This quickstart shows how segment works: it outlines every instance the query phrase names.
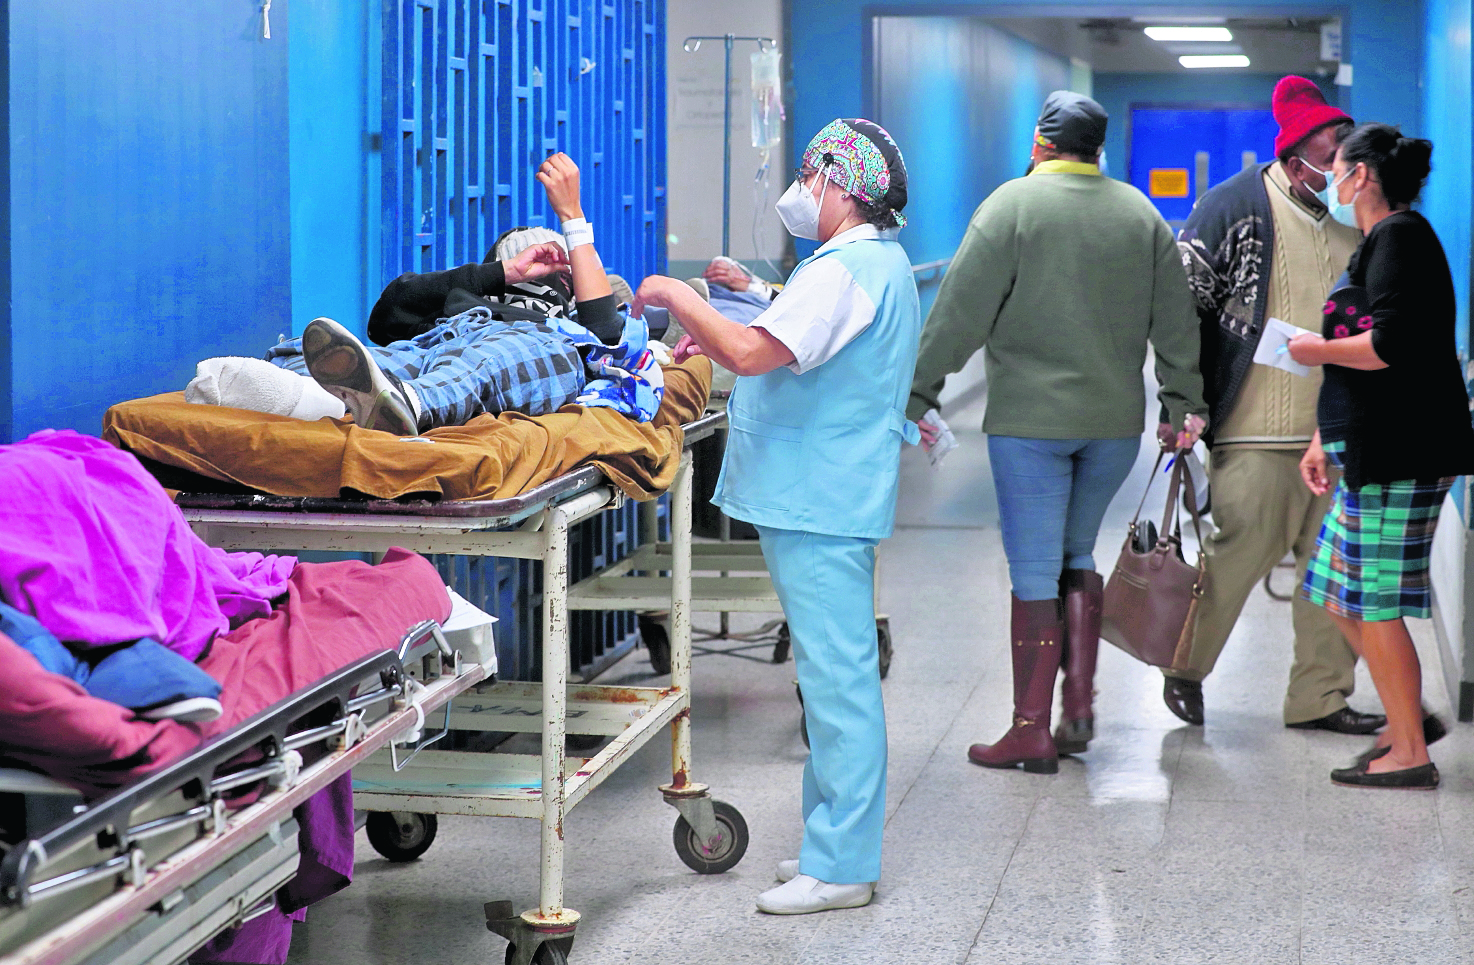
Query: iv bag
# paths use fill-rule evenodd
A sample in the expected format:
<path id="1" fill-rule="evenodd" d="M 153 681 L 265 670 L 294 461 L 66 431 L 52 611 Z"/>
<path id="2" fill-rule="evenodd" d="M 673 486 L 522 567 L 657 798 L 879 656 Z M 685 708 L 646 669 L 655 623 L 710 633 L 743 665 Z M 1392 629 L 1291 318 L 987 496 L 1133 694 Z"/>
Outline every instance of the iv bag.
<path id="1" fill-rule="evenodd" d="M 751 55 L 752 80 L 751 123 L 751 139 L 753 147 L 767 151 L 780 143 L 784 117 L 784 111 L 781 98 L 780 63 L 781 55 L 776 48 L 769 46 Z"/>

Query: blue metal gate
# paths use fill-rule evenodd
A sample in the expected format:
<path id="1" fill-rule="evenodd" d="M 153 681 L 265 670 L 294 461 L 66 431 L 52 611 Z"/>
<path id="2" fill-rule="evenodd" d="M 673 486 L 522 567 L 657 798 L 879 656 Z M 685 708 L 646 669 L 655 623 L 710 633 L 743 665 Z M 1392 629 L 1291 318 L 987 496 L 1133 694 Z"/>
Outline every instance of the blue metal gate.
<path id="1" fill-rule="evenodd" d="M 501 231 L 521 225 L 558 227 L 533 172 L 540 160 L 561 149 L 579 164 L 585 214 L 596 227 L 599 250 L 608 268 L 632 282 L 665 269 L 665 109 L 663 0 L 384 0 L 382 28 L 381 285 L 405 272 L 433 271 L 481 261 Z M 541 567 L 528 561 L 439 556 L 433 559 L 450 586 L 500 619 L 497 630 L 502 676 L 513 680 L 539 678 Z M 635 506 L 582 523 L 570 533 L 570 577 L 575 581 L 631 552 L 640 538 Z M 573 669 L 597 667 L 632 643 L 637 626 L 633 613 L 574 613 L 570 620 Z"/>
<path id="2" fill-rule="evenodd" d="M 561 149 L 581 165 L 585 214 L 595 225 L 605 264 L 635 284 L 646 275 L 663 271 L 665 262 L 665 114 L 663 2 L 650 0 L 385 0 L 383 28 L 382 215 L 383 283 L 406 271 L 431 271 L 481 260 L 501 230 L 521 225 L 556 225 L 533 173 L 540 160 Z"/>

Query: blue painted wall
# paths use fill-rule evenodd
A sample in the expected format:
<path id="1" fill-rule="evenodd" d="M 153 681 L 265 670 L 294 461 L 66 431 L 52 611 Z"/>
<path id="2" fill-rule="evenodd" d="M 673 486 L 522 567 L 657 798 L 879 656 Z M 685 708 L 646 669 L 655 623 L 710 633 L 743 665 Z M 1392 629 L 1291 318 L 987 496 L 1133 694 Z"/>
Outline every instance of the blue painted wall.
<path id="1" fill-rule="evenodd" d="M 255 354 L 290 325 L 288 205 L 287 80 L 288 3 L 276 0 L 272 40 L 262 40 L 259 4 L 230 0 L 157 0 L 149 3 L 103 4 L 85 0 L 9 4 L 9 280 L 8 319 L 10 369 L 14 376 L 8 401 L 9 439 L 46 427 L 69 427 L 96 434 L 104 408 L 116 401 L 183 387 L 199 358 L 221 354 Z"/>
<path id="2" fill-rule="evenodd" d="M 1453 274 L 1460 315 L 1458 330 L 1460 350 L 1468 356 L 1471 278 L 1471 159 L 1474 155 L 1474 138 L 1471 133 L 1474 99 L 1471 95 L 1474 65 L 1471 61 L 1471 0 L 1427 0 L 1424 19 L 1426 54 L 1421 88 L 1425 121 L 1421 134 L 1434 142 L 1433 169 L 1423 195 L 1423 211 L 1437 231 L 1448 256 Z"/>
<path id="3" fill-rule="evenodd" d="M 1094 73 L 1092 95 L 1107 111 L 1110 117 L 1105 148 L 1111 176 L 1126 180 L 1129 164 L 1129 109 L 1132 104 L 1181 104 L 1224 105 L 1269 108 L 1273 89 L 1281 75 L 1242 73 L 1219 73 L 1209 74 L 1185 72 L 1178 74 Z M 1340 106 L 1343 89 L 1332 84 L 1319 83 L 1330 104 Z"/>
<path id="4" fill-rule="evenodd" d="M 874 35 L 873 93 L 864 110 L 891 132 L 907 159 L 909 179 L 908 226 L 900 236 L 914 264 L 947 258 L 955 249 L 977 204 L 1001 183 L 1024 174 L 1039 106 L 1048 92 L 1070 86 L 1070 62 L 977 19 L 958 17 L 878 17 Z M 922 285 L 923 298 L 929 302 L 937 286 Z"/>
<path id="5" fill-rule="evenodd" d="M 368 165 L 372 152 L 369 121 L 369 104 L 378 107 L 375 46 L 370 42 L 371 21 L 377 21 L 379 10 L 363 0 L 291 0 L 290 23 L 294 41 L 289 52 L 290 161 L 291 298 L 292 331 L 298 334 L 309 320 L 324 314 L 363 334 L 369 309 L 380 292 L 377 257 L 368 232 L 377 222 L 377 211 L 370 217 Z"/>
<path id="6" fill-rule="evenodd" d="M 790 0 L 789 58 L 793 71 L 793 137 L 789 142 L 790 168 L 809 137 L 833 116 L 851 116 L 864 110 L 870 19 L 882 15 L 979 15 L 1076 16 L 1129 14 L 1151 9 L 1190 14 L 1260 11 L 1340 14 L 1345 25 L 1347 59 L 1354 63 L 1356 84 L 1350 91 L 1349 104 L 1342 103 L 1354 116 L 1392 120 L 1416 129 L 1422 104 L 1414 73 L 1423 56 L 1422 0 L 1351 0 L 1342 4 L 1287 4 L 1281 0 L 1243 0 L 1196 6 L 1164 0 L 1146 0 L 1130 4 L 1068 0 L 1035 0 L 1027 5 L 1013 0 L 898 0 L 880 5 L 864 0 Z"/>

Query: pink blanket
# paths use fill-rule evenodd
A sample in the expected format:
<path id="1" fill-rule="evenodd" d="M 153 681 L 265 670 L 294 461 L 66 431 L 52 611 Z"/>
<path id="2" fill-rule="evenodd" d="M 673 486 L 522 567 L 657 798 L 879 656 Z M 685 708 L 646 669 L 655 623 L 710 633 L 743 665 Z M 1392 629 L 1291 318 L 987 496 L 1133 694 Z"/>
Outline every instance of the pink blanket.
<path id="1" fill-rule="evenodd" d="M 214 636 L 270 611 L 269 601 L 283 592 L 296 558 L 225 553 L 207 546 L 194 535 L 164 490 L 133 457 L 100 440 L 70 431 L 43 430 L 20 442 L 0 448 L 0 599 L 36 618 L 62 642 L 97 647 L 150 637 L 194 661 Z"/>

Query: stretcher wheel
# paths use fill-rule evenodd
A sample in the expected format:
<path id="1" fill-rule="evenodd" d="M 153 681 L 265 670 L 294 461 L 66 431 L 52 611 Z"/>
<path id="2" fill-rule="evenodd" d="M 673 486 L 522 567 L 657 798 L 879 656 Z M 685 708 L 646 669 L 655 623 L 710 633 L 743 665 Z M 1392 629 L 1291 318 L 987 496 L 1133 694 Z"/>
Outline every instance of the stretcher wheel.
<path id="1" fill-rule="evenodd" d="M 708 850 L 701 844 L 694 831 L 684 817 L 678 817 L 673 830 L 674 847 L 682 861 L 693 870 L 702 874 L 718 874 L 726 872 L 740 862 L 749 845 L 749 832 L 745 820 L 734 806 L 714 799 L 712 803 L 716 822 L 723 828 L 723 839 L 714 850 Z"/>
<path id="2" fill-rule="evenodd" d="M 438 823 L 436 815 L 407 812 L 371 812 L 367 817 L 366 830 L 369 842 L 380 855 L 393 862 L 408 862 L 416 859 L 427 851 L 436 837 Z"/>
<path id="3" fill-rule="evenodd" d="M 888 676 L 893 656 L 893 649 L 887 621 L 877 624 L 879 667 L 879 675 L 882 680 Z"/>
<path id="4" fill-rule="evenodd" d="M 775 665 L 784 663 L 789 659 L 791 648 L 791 636 L 787 622 L 781 624 L 777 632 L 777 639 L 775 643 L 771 660 Z"/>
<path id="5" fill-rule="evenodd" d="M 648 651 L 651 665 L 655 673 L 663 675 L 671 673 L 671 648 L 668 634 L 663 625 L 654 619 L 640 617 L 638 621 L 640 635 Z"/>
<path id="6" fill-rule="evenodd" d="M 534 965 L 567 965 L 568 959 L 567 953 L 558 942 L 549 941 L 542 944 L 534 955 L 533 960 Z M 512 965 L 516 954 L 517 945 L 508 942 L 504 960 L 505 965 Z"/>

